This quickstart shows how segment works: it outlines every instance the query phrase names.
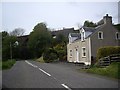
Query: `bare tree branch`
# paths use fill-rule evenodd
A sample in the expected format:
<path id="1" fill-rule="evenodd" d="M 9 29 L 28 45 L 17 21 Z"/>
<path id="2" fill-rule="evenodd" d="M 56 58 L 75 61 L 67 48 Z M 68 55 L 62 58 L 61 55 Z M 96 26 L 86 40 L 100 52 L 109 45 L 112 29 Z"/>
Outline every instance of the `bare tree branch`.
<path id="1" fill-rule="evenodd" d="M 11 36 L 23 36 L 25 31 L 23 28 L 17 28 L 15 29 L 11 32 L 10 33 Z"/>

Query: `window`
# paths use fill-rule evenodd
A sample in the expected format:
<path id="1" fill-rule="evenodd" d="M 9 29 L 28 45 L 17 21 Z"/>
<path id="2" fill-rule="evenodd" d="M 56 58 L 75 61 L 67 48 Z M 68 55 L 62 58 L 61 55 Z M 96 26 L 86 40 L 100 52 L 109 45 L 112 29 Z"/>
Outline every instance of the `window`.
<path id="1" fill-rule="evenodd" d="M 82 57 L 86 57 L 86 48 L 84 47 L 82 47 Z"/>
<path id="2" fill-rule="evenodd" d="M 100 31 L 98 33 L 98 39 L 103 39 L 103 33 L 104 32 Z"/>
<path id="3" fill-rule="evenodd" d="M 119 35 L 117 31 L 116 33 L 116 39 L 118 40 L 119 39 Z"/>
<path id="4" fill-rule="evenodd" d="M 82 32 L 83 36 L 83 41 L 85 39 L 84 34 L 84 32 Z"/>
<path id="5" fill-rule="evenodd" d="M 72 57 L 72 50 L 70 50 L 70 57 Z"/>
<path id="6" fill-rule="evenodd" d="M 81 40 L 84 41 L 85 39 L 85 34 L 84 30 L 81 34 Z"/>

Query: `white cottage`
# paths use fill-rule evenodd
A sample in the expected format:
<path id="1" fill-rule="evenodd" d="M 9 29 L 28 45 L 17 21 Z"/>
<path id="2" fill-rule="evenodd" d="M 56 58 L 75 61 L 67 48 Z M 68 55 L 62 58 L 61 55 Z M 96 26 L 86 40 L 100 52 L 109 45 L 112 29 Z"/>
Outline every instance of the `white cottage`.
<path id="1" fill-rule="evenodd" d="M 94 28 L 90 27 L 84 27 L 80 28 L 80 32 L 76 34 L 77 33 L 70 33 L 69 36 L 69 42 L 67 46 L 67 60 L 68 62 L 83 63 L 87 65 L 91 65 L 91 64 L 95 59 L 96 61 L 96 55 L 97 51 L 100 47 L 107 46 L 119 46 L 120 44 L 120 33 L 112 24 L 112 17 L 107 15 L 103 17 L 104 18 L 97 23 L 100 25 Z"/>

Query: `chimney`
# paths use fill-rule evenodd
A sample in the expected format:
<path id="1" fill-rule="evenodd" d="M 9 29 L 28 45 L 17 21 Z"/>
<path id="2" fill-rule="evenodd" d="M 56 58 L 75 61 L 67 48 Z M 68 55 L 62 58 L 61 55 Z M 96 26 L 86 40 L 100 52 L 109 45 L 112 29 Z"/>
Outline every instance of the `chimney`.
<path id="1" fill-rule="evenodd" d="M 106 16 L 103 17 L 104 24 L 112 24 L 112 17 L 110 15 L 109 17 L 107 13 Z"/>

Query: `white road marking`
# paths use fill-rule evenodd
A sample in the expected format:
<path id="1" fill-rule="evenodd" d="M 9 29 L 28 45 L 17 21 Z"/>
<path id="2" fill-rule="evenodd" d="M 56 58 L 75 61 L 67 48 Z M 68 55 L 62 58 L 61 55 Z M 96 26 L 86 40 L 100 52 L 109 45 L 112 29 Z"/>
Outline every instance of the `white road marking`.
<path id="1" fill-rule="evenodd" d="M 62 84 L 61 84 L 63 87 L 69 90 L 73 90 L 67 86 L 68 85 Z"/>
<path id="2" fill-rule="evenodd" d="M 50 74 L 40 68 L 38 69 L 47 75 L 50 76 L 52 76 Z"/>
<path id="3" fill-rule="evenodd" d="M 34 65 L 26 60 L 25 61 L 26 63 L 34 67 L 34 68 L 38 68 L 38 66 Z M 38 69 L 47 75 L 50 76 L 52 76 L 50 74 L 40 68 Z"/>
<path id="4" fill-rule="evenodd" d="M 26 60 L 25 61 L 26 63 L 36 68 L 39 66 L 34 65 Z"/>
<path id="5" fill-rule="evenodd" d="M 42 69 L 40 68 L 38 68 L 39 67 L 31 63 L 26 60 L 25 61 L 26 63 L 34 67 L 39 69 L 41 71 L 46 74 L 46 75 L 51 76 L 51 75 Z M 65 84 L 61 84 L 63 87 L 69 90 L 73 90 L 70 88 L 66 85 Z M 52 77 L 56 80 L 58 80 L 54 77 Z"/>

